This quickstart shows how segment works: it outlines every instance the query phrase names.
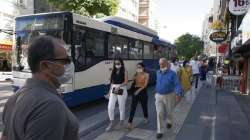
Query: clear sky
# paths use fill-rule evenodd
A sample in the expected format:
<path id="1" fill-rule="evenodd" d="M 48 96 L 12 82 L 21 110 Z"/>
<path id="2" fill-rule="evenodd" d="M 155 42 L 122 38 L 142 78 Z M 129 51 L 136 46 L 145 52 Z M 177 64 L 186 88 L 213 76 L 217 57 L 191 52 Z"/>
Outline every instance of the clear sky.
<path id="1" fill-rule="evenodd" d="M 176 39 L 183 34 L 187 33 L 188 32 L 196 35 L 201 36 L 202 28 L 202 24 L 205 17 L 208 13 L 212 7 L 213 3 L 213 0 L 156 0 L 156 8 L 157 16 L 159 21 L 160 29 L 160 37 L 168 40 L 172 43 L 174 43 L 175 38 Z"/>

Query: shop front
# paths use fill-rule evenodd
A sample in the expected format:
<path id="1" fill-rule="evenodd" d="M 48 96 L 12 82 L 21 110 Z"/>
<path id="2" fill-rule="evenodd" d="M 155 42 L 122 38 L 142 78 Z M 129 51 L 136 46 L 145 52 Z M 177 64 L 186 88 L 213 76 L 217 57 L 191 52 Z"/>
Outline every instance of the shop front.
<path id="1" fill-rule="evenodd" d="M 12 46 L 12 42 L 10 41 L 0 41 L 0 71 L 11 71 L 11 60 Z"/>

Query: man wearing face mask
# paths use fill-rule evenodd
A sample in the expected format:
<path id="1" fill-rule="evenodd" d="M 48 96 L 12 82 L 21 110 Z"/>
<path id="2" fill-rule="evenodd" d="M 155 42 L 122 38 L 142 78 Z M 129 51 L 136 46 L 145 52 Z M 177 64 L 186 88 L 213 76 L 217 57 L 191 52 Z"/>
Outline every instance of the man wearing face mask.
<path id="1" fill-rule="evenodd" d="M 159 59 L 160 70 L 157 71 L 156 76 L 157 74 L 156 87 L 156 92 L 155 97 L 156 101 L 155 101 L 157 116 L 157 133 L 156 137 L 159 139 L 163 136 L 164 128 L 164 112 L 166 109 L 167 119 L 167 128 L 171 128 L 172 127 L 173 119 L 173 110 L 176 104 L 180 101 L 181 97 L 181 87 L 176 73 L 170 69 L 169 62 L 164 58 Z"/>
<path id="2" fill-rule="evenodd" d="M 61 99 L 58 94 L 57 90 L 60 86 L 62 84 L 69 81 L 73 76 L 74 66 L 66 52 L 65 48 L 63 47 L 63 43 L 56 39 L 48 36 L 40 36 L 33 41 L 29 46 L 28 53 L 28 62 L 32 74 L 32 78 L 27 79 L 25 85 L 18 90 L 16 94 L 9 98 L 4 108 L 3 115 L 3 120 L 4 128 L 2 140 L 73 140 L 79 140 L 78 129 L 79 127 L 77 118 L 74 116 Z"/>

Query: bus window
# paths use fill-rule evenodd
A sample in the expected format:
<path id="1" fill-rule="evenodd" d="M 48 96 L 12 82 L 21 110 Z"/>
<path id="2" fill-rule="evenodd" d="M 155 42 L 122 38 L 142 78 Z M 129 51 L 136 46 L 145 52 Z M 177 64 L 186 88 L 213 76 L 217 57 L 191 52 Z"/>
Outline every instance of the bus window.
<path id="1" fill-rule="evenodd" d="M 161 57 L 161 53 L 160 48 L 159 46 L 154 46 L 154 59 L 159 59 Z"/>
<path id="2" fill-rule="evenodd" d="M 132 44 L 129 49 L 129 58 L 132 59 L 142 59 L 142 55 L 143 43 L 142 41 L 136 40 L 133 46 Z"/>
<path id="3" fill-rule="evenodd" d="M 144 54 L 143 55 L 144 59 L 153 59 L 153 53 L 154 51 L 153 44 L 146 42 L 144 42 Z"/>
<path id="4" fill-rule="evenodd" d="M 120 57 L 126 59 L 128 58 L 128 46 L 129 42 L 128 39 L 120 36 L 110 35 L 108 41 L 108 52 L 109 58 L 114 59 L 112 58 Z"/>
<path id="5" fill-rule="evenodd" d="M 86 65 L 89 66 L 90 66 L 104 59 L 104 48 L 105 42 L 104 38 L 105 36 L 105 32 L 88 29 L 86 33 L 86 50 L 87 48 L 86 57 Z"/>

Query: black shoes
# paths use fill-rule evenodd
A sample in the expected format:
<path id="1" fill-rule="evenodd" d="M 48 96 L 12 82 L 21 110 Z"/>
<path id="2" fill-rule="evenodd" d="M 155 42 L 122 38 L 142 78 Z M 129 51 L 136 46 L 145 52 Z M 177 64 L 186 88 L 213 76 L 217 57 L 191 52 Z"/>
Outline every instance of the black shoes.
<path id="1" fill-rule="evenodd" d="M 162 138 L 163 134 L 161 133 L 157 133 L 156 138 L 158 139 Z"/>
<path id="2" fill-rule="evenodd" d="M 168 123 L 167 122 L 167 127 L 168 129 L 172 128 L 172 124 Z"/>

